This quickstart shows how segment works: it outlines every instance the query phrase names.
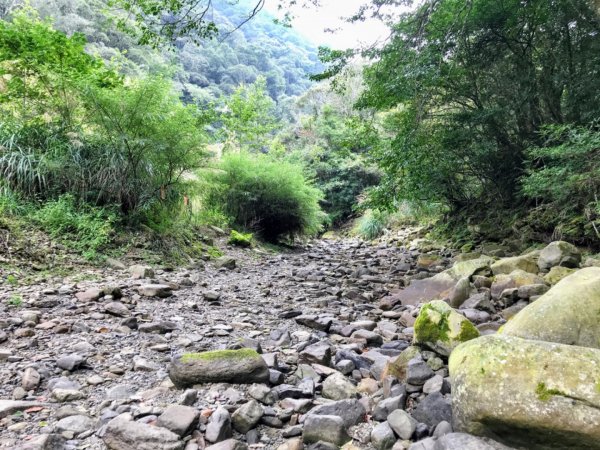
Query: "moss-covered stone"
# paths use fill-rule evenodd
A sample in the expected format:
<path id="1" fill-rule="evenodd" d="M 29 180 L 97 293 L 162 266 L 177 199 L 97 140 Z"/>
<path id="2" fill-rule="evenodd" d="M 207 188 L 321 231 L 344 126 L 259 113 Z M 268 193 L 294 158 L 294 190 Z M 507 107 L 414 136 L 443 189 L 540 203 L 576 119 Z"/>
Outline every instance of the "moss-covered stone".
<path id="1" fill-rule="evenodd" d="M 415 323 L 414 328 L 414 343 L 423 345 L 443 355 L 448 356 L 456 346 L 461 343 L 479 336 L 479 332 L 475 326 L 466 318 L 452 309 L 449 305 L 442 301 L 433 301 L 423 306 Z"/>
<path id="2" fill-rule="evenodd" d="M 401 354 L 387 362 L 381 376 L 381 381 L 388 376 L 392 376 L 403 382 L 406 382 L 406 374 L 409 361 L 419 354 L 419 348 L 415 346 L 410 346 L 401 352 Z"/>
<path id="3" fill-rule="evenodd" d="M 187 353 L 174 358 L 169 367 L 169 375 L 176 387 L 189 387 L 197 384 L 218 382 L 243 383 L 259 383 L 267 381 L 269 377 L 268 367 L 262 357 L 255 351 L 251 349 L 242 349 L 238 350 L 222 350 L 198 353 Z"/>
<path id="4" fill-rule="evenodd" d="M 452 389 L 453 418 L 455 430 L 491 437 L 511 446 L 535 450 L 553 448 L 597 448 L 600 441 L 600 391 L 597 387 L 600 379 L 600 350 L 524 339 L 508 336 L 492 335 L 472 340 L 457 347 L 450 356 L 449 365 Z"/>
<path id="5" fill-rule="evenodd" d="M 477 258 L 456 262 L 453 267 L 443 272 L 448 275 L 453 279 L 457 281 L 462 278 L 467 277 L 471 277 L 474 275 L 487 275 L 490 271 L 490 266 L 496 261 L 492 258 L 484 255 Z"/>
<path id="6" fill-rule="evenodd" d="M 576 271 L 576 269 L 574 269 L 558 266 L 556 266 L 551 268 L 549 272 L 544 277 L 545 282 L 551 285 L 554 285 L 561 281 L 564 278 L 570 275 Z"/>
<path id="7" fill-rule="evenodd" d="M 516 336 L 523 338 L 587 347 L 600 348 L 600 268 L 591 267 L 582 269 L 563 279 L 533 303 L 524 308 L 503 327 L 501 334 Z"/>

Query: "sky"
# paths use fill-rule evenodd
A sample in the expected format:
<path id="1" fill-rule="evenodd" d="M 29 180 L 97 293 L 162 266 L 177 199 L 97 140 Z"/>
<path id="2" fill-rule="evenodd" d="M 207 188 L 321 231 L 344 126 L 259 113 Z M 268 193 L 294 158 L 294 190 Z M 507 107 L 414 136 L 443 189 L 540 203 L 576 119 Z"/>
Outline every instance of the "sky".
<path id="1" fill-rule="evenodd" d="M 335 49 L 353 48 L 364 45 L 371 45 L 380 40 L 384 40 L 389 34 L 388 28 L 379 21 L 371 20 L 354 24 L 348 24 L 341 18 L 353 15 L 365 0 L 321 0 L 321 5 L 317 7 L 295 7 L 292 11 L 294 18 L 291 26 L 310 41 L 317 45 L 325 45 Z M 282 13 L 278 10 L 278 0 L 266 0 L 265 9 L 280 18 Z M 334 33 L 325 32 L 326 28 L 335 29 L 341 28 Z"/>

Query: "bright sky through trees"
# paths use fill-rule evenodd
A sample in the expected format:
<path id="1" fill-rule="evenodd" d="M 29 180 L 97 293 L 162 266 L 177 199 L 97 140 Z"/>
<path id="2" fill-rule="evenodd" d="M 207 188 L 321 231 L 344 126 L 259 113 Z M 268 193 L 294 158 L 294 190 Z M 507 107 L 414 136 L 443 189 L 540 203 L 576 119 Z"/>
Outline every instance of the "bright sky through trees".
<path id="1" fill-rule="evenodd" d="M 387 27 L 379 21 L 371 20 L 355 24 L 350 24 L 344 21 L 344 18 L 351 16 L 357 11 L 364 0 L 322 0 L 320 7 L 304 7 L 296 6 L 292 11 L 294 18 L 292 26 L 309 40 L 318 45 L 326 45 L 335 49 L 342 49 L 364 45 L 371 45 L 376 42 L 386 39 L 389 34 Z M 279 17 L 281 13 L 278 9 L 278 0 L 266 0 L 265 9 Z M 335 30 L 334 34 L 325 30 Z"/>

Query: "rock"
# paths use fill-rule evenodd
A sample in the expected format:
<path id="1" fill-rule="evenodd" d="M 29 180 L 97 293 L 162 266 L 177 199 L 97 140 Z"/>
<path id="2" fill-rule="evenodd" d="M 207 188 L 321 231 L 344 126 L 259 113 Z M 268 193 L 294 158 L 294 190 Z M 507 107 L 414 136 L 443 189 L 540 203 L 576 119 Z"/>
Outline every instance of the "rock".
<path id="1" fill-rule="evenodd" d="M 152 278 L 155 276 L 154 272 L 152 268 L 148 266 L 136 265 L 129 267 L 129 272 L 133 279 L 143 279 Z"/>
<path id="2" fill-rule="evenodd" d="M 69 371 L 73 371 L 77 369 L 85 362 L 85 358 L 78 354 L 72 354 L 61 357 L 56 361 L 56 365 L 61 369 Z"/>
<path id="3" fill-rule="evenodd" d="M 188 353 L 173 358 L 169 367 L 169 375 L 174 384 L 178 387 L 190 387 L 196 384 L 215 382 L 246 383 L 262 383 L 269 380 L 269 370 L 263 358 L 256 351 L 249 349 L 241 349 L 239 350 L 224 350 L 200 353 Z"/>
<path id="4" fill-rule="evenodd" d="M 162 284 L 147 284 L 139 287 L 138 291 L 140 295 L 148 297 L 153 297 L 166 298 L 172 296 L 172 289 L 170 285 Z"/>
<path id="5" fill-rule="evenodd" d="M 396 437 L 391 427 L 387 422 L 384 422 L 379 424 L 374 427 L 371 433 L 371 443 L 376 450 L 391 450 L 394 445 L 396 441 Z"/>
<path id="6" fill-rule="evenodd" d="M 471 285 L 469 277 L 465 277 L 460 279 L 452 290 L 449 295 L 449 304 L 454 308 L 458 308 L 469 298 L 471 290 Z"/>
<path id="7" fill-rule="evenodd" d="M 417 406 L 413 411 L 412 415 L 416 420 L 425 424 L 432 428 L 436 426 L 442 421 L 451 422 L 452 420 L 452 409 L 449 401 L 446 400 L 441 393 L 435 392 L 425 397 Z"/>
<path id="8" fill-rule="evenodd" d="M 502 274 L 495 276 L 491 289 L 491 296 L 495 299 L 499 298 L 503 292 L 509 289 L 519 288 L 526 285 L 537 284 L 543 284 L 545 283 L 544 279 L 535 274 L 529 273 L 522 270 L 516 270 L 508 274 Z"/>
<path id="9" fill-rule="evenodd" d="M 65 438 L 58 434 L 52 433 L 54 434 L 43 434 L 36 436 L 31 436 L 31 439 L 27 440 L 26 442 L 22 442 L 19 446 L 11 448 L 14 450 L 60 450 L 67 449 L 66 442 Z"/>
<path id="10" fill-rule="evenodd" d="M 128 414 L 123 414 L 114 418 L 107 424 L 102 437 L 104 443 L 110 450 L 155 450 L 160 448 L 162 450 L 183 450 L 184 446 L 178 435 L 164 428 L 156 427 L 143 423 L 132 421 Z"/>
<path id="11" fill-rule="evenodd" d="M 399 438 L 405 440 L 409 440 L 412 436 L 415 430 L 417 425 L 417 421 L 412 417 L 404 410 L 399 409 L 394 411 L 388 416 L 387 421 L 394 432 Z"/>
<path id="12" fill-rule="evenodd" d="M 434 372 L 425 361 L 424 362 L 420 355 L 419 355 L 412 359 L 408 362 L 407 371 L 407 375 L 406 380 L 409 384 L 421 386 L 429 379 L 434 376 Z"/>
<path id="13" fill-rule="evenodd" d="M 225 268 L 231 270 L 235 269 L 236 267 L 236 262 L 235 258 L 227 256 L 222 256 L 218 258 L 217 258 L 214 263 L 216 268 Z"/>
<path id="14" fill-rule="evenodd" d="M 451 276 L 443 272 L 432 277 L 421 280 L 412 280 L 409 286 L 393 295 L 383 298 L 380 303 L 381 310 L 389 310 L 398 304 L 407 305 L 416 305 L 420 303 L 427 302 L 436 299 L 447 297 L 456 284 L 456 280 Z"/>
<path id="15" fill-rule="evenodd" d="M 481 256 L 481 257 L 469 260 L 456 262 L 452 268 L 444 272 L 444 273 L 452 278 L 455 282 L 463 278 L 470 278 L 476 275 L 487 275 L 490 271 L 490 266 L 495 260 L 488 256 Z"/>
<path id="16" fill-rule="evenodd" d="M 539 341 L 527 340 L 511 336 L 495 336 L 482 337 L 459 346 L 451 355 L 449 365 L 453 396 L 454 425 L 456 430 L 478 435 L 489 435 L 507 445 L 531 449 L 552 448 L 596 448 L 600 439 L 600 391 L 597 384 L 600 379 L 600 350 Z"/>
<path id="17" fill-rule="evenodd" d="M 39 402 L 29 401 L 25 401 L 3 400 L 0 399 L 0 419 L 4 418 L 17 412 L 25 410 L 29 408 L 36 407 L 42 407 L 47 405 Z"/>
<path id="18" fill-rule="evenodd" d="M 207 447 L 205 450 L 247 450 L 248 446 L 241 442 L 233 439 L 229 439 Z"/>
<path id="19" fill-rule="evenodd" d="M 433 438 L 426 438 L 413 444 L 411 444 L 408 448 L 408 450 L 434 450 L 434 449 L 436 442 Z"/>
<path id="20" fill-rule="evenodd" d="M 299 363 L 315 364 L 314 363 L 323 365 L 328 366 L 331 364 L 331 348 L 329 344 L 322 342 L 320 342 L 309 346 L 299 353 Z"/>
<path id="21" fill-rule="evenodd" d="M 431 378 L 427 380 L 423 386 L 423 392 L 426 394 L 430 394 L 436 392 L 446 393 L 444 387 L 445 387 L 444 378 L 440 375 L 436 375 Z"/>
<path id="22" fill-rule="evenodd" d="M 302 315 L 295 318 L 296 322 L 309 328 L 315 329 L 315 330 L 327 332 L 331 326 L 333 320 L 328 317 L 321 317 L 313 315 Z"/>
<path id="23" fill-rule="evenodd" d="M 540 253 L 538 261 L 539 270 L 544 272 L 556 266 L 575 268 L 579 267 L 582 256 L 578 248 L 568 242 L 562 241 L 555 241 L 546 246 Z"/>
<path id="24" fill-rule="evenodd" d="M 59 402 L 69 402 L 78 400 L 84 398 L 84 394 L 80 391 L 76 389 L 72 389 L 54 388 L 51 394 L 53 398 Z"/>
<path id="25" fill-rule="evenodd" d="M 555 285 L 564 278 L 570 275 L 576 271 L 576 269 L 572 269 L 564 267 L 556 266 L 551 268 L 549 272 L 544 277 L 545 282 L 551 285 Z"/>
<path id="26" fill-rule="evenodd" d="M 383 337 L 379 334 L 365 329 L 361 329 L 354 332 L 351 337 L 355 339 L 365 340 L 368 346 L 375 346 L 377 347 L 383 345 Z"/>
<path id="27" fill-rule="evenodd" d="M 323 383 L 322 393 L 323 397 L 335 400 L 342 400 L 356 397 L 358 393 L 356 387 L 340 373 L 336 371 L 336 373 L 327 377 Z"/>
<path id="28" fill-rule="evenodd" d="M 396 378 L 401 381 L 406 381 L 407 371 L 409 361 L 419 354 L 419 349 L 415 346 L 410 346 L 404 350 L 399 356 L 388 361 L 382 373 L 381 380 L 388 376 L 392 376 Z"/>
<path id="29" fill-rule="evenodd" d="M 263 409 L 257 401 L 251 400 L 235 411 L 231 417 L 232 424 L 235 430 L 243 434 L 247 433 L 257 425 L 264 413 Z"/>
<path id="30" fill-rule="evenodd" d="M 308 415 L 305 420 L 304 424 L 303 439 L 304 443 L 309 444 L 316 443 L 320 441 L 331 443 L 340 447 L 352 439 L 348 436 L 343 419 L 341 417 L 322 415 Z"/>
<path id="31" fill-rule="evenodd" d="M 27 391 L 37 388 L 40 382 L 41 378 L 40 374 L 33 368 L 29 367 L 30 368 L 25 369 L 22 379 L 21 386 Z"/>
<path id="32" fill-rule="evenodd" d="M 165 428 L 175 433 L 180 436 L 186 435 L 194 426 L 197 423 L 199 415 L 199 411 L 192 407 L 180 405 L 170 405 L 165 410 L 157 419 L 157 425 Z"/>
<path id="33" fill-rule="evenodd" d="M 423 306 L 415 323 L 414 332 L 414 343 L 424 345 L 444 356 L 448 356 L 455 347 L 461 343 L 479 336 L 479 332 L 471 322 L 463 316 L 455 311 L 443 301 L 433 301 Z"/>
<path id="34" fill-rule="evenodd" d="M 127 306 L 120 302 L 116 301 L 107 303 L 104 307 L 105 312 L 112 315 L 120 317 L 127 317 L 131 315 L 131 314 Z"/>
<path id="35" fill-rule="evenodd" d="M 538 268 L 537 261 L 539 256 L 539 252 L 535 251 L 524 255 L 513 257 L 503 258 L 491 265 L 491 269 L 494 275 L 505 274 L 509 274 L 518 269 L 531 273 L 536 274 L 538 273 Z"/>
<path id="36" fill-rule="evenodd" d="M 345 427 L 349 428 L 365 421 L 366 419 L 367 412 L 363 404 L 358 399 L 346 399 L 321 405 L 309 410 L 308 415 L 327 416 L 336 416 L 342 418 Z"/>
<path id="37" fill-rule="evenodd" d="M 597 315 L 600 310 L 600 268 L 592 267 L 582 269 L 562 280 L 536 301 L 523 309 L 502 328 L 501 334 L 514 336 L 529 339 L 589 347 L 600 348 L 600 322 Z"/>
<path id="38" fill-rule="evenodd" d="M 142 333 L 163 334 L 168 333 L 177 329 L 177 325 L 173 322 L 167 321 L 161 321 L 159 322 L 143 323 L 138 326 L 138 331 Z"/>
<path id="39" fill-rule="evenodd" d="M 277 394 L 273 393 L 269 387 L 262 384 L 252 384 L 248 389 L 248 395 L 258 401 L 266 405 L 273 405 L 277 400 Z"/>
<path id="40" fill-rule="evenodd" d="M 61 432 L 69 431 L 77 435 L 84 432 L 94 430 L 95 428 L 95 421 L 87 416 L 83 415 L 73 415 L 64 418 L 58 421 L 55 425 L 56 431 Z"/>
<path id="41" fill-rule="evenodd" d="M 90 288 L 85 291 L 76 293 L 75 295 L 78 300 L 82 302 L 92 302 L 98 300 L 103 294 L 102 290 L 98 288 Z"/>
<path id="42" fill-rule="evenodd" d="M 403 409 L 405 405 L 406 399 L 406 394 L 402 394 L 394 397 L 385 398 L 379 402 L 374 409 L 372 415 L 373 419 L 379 421 L 385 421 L 391 412 L 397 409 Z"/>
<path id="43" fill-rule="evenodd" d="M 208 441 L 212 443 L 223 441 L 232 437 L 231 419 L 228 411 L 224 407 L 220 407 L 210 416 L 210 421 L 206 428 L 206 432 L 205 436 Z"/>
<path id="44" fill-rule="evenodd" d="M 532 284 L 528 285 L 522 286 L 518 288 L 518 297 L 524 299 L 528 299 L 532 297 L 540 296 L 546 293 L 550 288 L 547 284 Z"/>
<path id="45" fill-rule="evenodd" d="M 435 443 L 434 450 L 512 450 L 503 445 L 488 439 L 483 439 L 464 433 L 449 433 L 441 436 Z"/>

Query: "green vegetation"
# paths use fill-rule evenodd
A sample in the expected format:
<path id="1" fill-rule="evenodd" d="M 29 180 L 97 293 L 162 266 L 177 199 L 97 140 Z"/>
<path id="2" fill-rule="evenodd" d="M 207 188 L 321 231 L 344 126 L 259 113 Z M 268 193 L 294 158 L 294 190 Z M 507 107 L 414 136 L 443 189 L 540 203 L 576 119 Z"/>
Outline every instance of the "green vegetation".
<path id="1" fill-rule="evenodd" d="M 325 216 L 319 209 L 320 191 L 311 185 L 304 175 L 302 166 L 275 160 L 267 155 L 249 153 L 242 151 L 238 153 L 230 153 L 225 155 L 218 166 L 218 170 L 210 171 L 203 174 L 209 180 L 205 201 L 212 208 L 222 208 L 224 214 L 231 219 L 233 224 L 244 229 L 251 229 L 267 240 L 273 241 L 282 238 L 292 238 L 298 235 L 313 235 L 321 229 Z"/>
<path id="2" fill-rule="evenodd" d="M 565 394 L 558 389 L 552 389 L 548 388 L 544 382 L 538 382 L 535 393 L 538 397 L 538 399 L 545 402 L 550 400 L 554 396 L 561 396 Z"/>
<path id="3" fill-rule="evenodd" d="M 11 307 L 15 307 L 17 308 L 21 306 L 23 302 L 22 297 L 19 295 L 13 294 L 15 295 L 11 295 L 11 296 L 7 302 L 7 305 Z"/>
<path id="4" fill-rule="evenodd" d="M 233 350 L 223 350 L 211 351 L 200 353 L 186 353 L 181 356 L 180 359 L 182 363 L 192 362 L 199 360 L 203 360 L 207 361 L 225 359 L 223 360 L 232 359 L 240 359 L 260 357 L 260 356 L 255 350 L 244 348 L 245 349 Z"/>
<path id="5" fill-rule="evenodd" d="M 368 240 L 372 240 L 380 236 L 384 233 L 389 216 L 388 213 L 377 210 L 368 210 L 358 221 L 354 231 L 358 235 L 363 238 Z"/>
<path id="6" fill-rule="evenodd" d="M 231 230 L 230 236 L 227 244 L 242 247 L 251 247 L 253 238 L 252 234 L 250 233 L 247 234 L 238 232 L 235 230 Z"/>

